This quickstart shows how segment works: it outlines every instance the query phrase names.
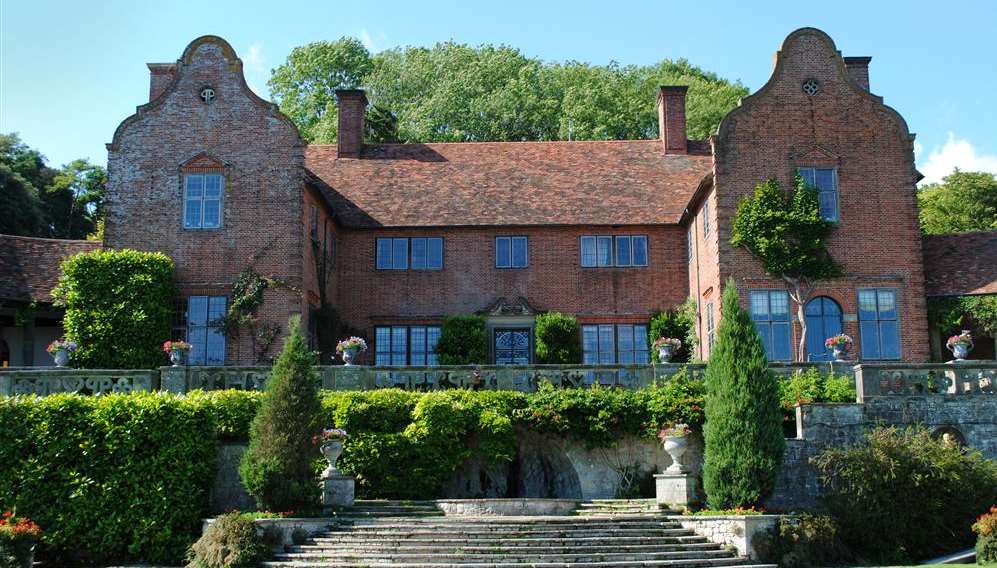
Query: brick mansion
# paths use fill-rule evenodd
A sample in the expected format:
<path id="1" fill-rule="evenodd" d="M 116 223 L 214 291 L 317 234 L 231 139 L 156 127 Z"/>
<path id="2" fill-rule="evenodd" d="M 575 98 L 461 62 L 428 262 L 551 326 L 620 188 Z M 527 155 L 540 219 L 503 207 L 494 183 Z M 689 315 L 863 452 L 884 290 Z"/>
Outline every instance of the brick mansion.
<path id="1" fill-rule="evenodd" d="M 175 63 L 152 63 L 149 101 L 119 125 L 109 145 L 104 247 L 162 251 L 174 260 L 179 297 L 175 335 L 194 343 L 190 364 L 219 365 L 253 364 L 256 358 L 248 338 L 227 336 L 216 321 L 226 312 L 234 280 L 248 268 L 285 284 L 267 289 L 259 318 L 284 330 L 289 316 L 297 314 L 314 334 L 323 305 L 334 307 L 340 321 L 368 339 L 367 364 L 431 365 L 444 316 L 479 313 L 487 318 L 491 363 L 533 363 L 535 317 L 550 310 L 577 317 L 584 363 L 648 363 L 650 317 L 693 299 L 697 308 L 695 357 L 708 360 L 719 320 L 721 285 L 733 277 L 772 360 L 795 360 L 801 330 L 785 283 L 765 273 L 757 259 L 730 243 L 732 218 L 740 201 L 769 177 L 790 188 L 797 173 L 819 191 L 821 215 L 835 224 L 828 251 L 845 268 L 843 277 L 820 283 L 803 309 L 808 323 L 805 359 L 828 360 L 823 339 L 843 331 L 855 339 L 853 356 L 863 361 L 928 361 L 932 348 L 925 300 L 930 296 L 997 293 L 997 260 L 967 260 L 962 269 L 953 255 L 972 253 L 949 237 L 922 237 L 919 227 L 912 134 L 901 115 L 870 90 L 869 57 L 843 57 L 830 37 L 818 29 L 803 28 L 789 34 L 777 52 L 769 81 L 724 117 L 715 133 L 705 140 L 687 139 L 684 86 L 660 86 L 657 101 L 660 138 L 647 140 L 370 144 L 364 139 L 367 96 L 363 90 L 338 91 L 338 143 L 330 145 L 305 144 L 291 120 L 248 88 L 240 59 L 226 40 L 210 35 L 193 40 Z M 36 239 L 3 237 L 0 264 L 26 275 L 0 287 L 0 294 L 31 296 L 46 287 L 27 267 Z M 22 364 L 48 340 L 38 324 L 31 348 L 21 336 L 11 357 Z M 975 234 L 976 243 L 997 258 L 997 237 Z"/>

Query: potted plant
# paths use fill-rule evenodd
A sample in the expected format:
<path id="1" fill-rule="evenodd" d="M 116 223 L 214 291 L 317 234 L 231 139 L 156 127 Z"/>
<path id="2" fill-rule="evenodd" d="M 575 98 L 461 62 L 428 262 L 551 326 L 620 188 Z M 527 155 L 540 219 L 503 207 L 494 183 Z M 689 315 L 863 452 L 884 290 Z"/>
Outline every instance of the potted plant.
<path id="1" fill-rule="evenodd" d="M 676 338 L 661 337 L 655 341 L 654 346 L 657 349 L 659 358 L 659 362 L 666 363 L 670 361 L 674 355 L 675 351 L 681 348 L 682 342 Z"/>
<path id="2" fill-rule="evenodd" d="M 672 460 L 672 464 L 665 470 L 665 473 L 676 474 L 686 473 L 686 470 L 680 461 L 682 456 L 686 451 L 688 444 L 688 437 L 691 432 L 691 428 L 687 425 L 682 423 L 675 424 L 665 423 L 659 431 L 658 436 L 662 441 L 664 450 L 668 453 Z"/>
<path id="3" fill-rule="evenodd" d="M 187 352 L 189 352 L 192 347 L 190 343 L 181 340 L 165 341 L 162 347 L 163 351 L 169 354 L 169 358 L 174 367 L 182 365 L 185 360 Z"/>
<path id="4" fill-rule="evenodd" d="M 336 462 L 342 453 L 344 448 L 344 440 L 348 437 L 345 430 L 336 428 L 324 428 L 320 433 L 314 436 L 312 440 L 313 444 L 318 446 L 320 451 L 327 461 L 329 466 L 322 473 L 322 478 L 340 474 L 336 466 Z"/>
<path id="5" fill-rule="evenodd" d="M 965 361 L 969 353 L 974 346 L 971 333 L 967 330 L 963 330 L 960 334 L 949 337 L 946 343 L 947 348 L 952 352 L 957 362 Z"/>
<path id="6" fill-rule="evenodd" d="M 39 526 L 28 518 L 17 516 L 14 511 L 5 511 L 0 518 L 0 565 L 21 568 L 32 568 L 35 546 L 42 536 L 42 532 Z"/>
<path id="7" fill-rule="evenodd" d="M 64 368 L 68 363 L 72 352 L 78 349 L 78 345 L 74 342 L 63 339 L 58 339 L 53 341 L 47 346 L 46 351 L 52 356 L 57 367 Z"/>
<path id="8" fill-rule="evenodd" d="M 843 333 L 827 338 L 825 341 L 825 347 L 832 350 L 833 355 L 835 362 L 841 362 L 845 361 L 853 341 L 851 337 Z"/>
<path id="9" fill-rule="evenodd" d="M 352 365 L 359 351 L 366 351 L 367 345 L 363 338 L 353 336 L 338 342 L 336 350 L 341 356 L 345 365 Z"/>

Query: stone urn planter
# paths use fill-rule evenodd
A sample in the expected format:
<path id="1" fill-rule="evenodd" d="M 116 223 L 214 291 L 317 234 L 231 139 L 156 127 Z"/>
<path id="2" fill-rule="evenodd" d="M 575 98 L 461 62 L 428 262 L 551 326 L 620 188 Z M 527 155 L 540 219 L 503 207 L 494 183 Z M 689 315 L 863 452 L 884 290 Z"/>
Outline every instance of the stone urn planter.
<path id="1" fill-rule="evenodd" d="M 674 354 L 673 346 L 669 345 L 664 345 L 659 347 L 658 352 L 660 362 L 665 363 L 670 362 Z"/>
<path id="2" fill-rule="evenodd" d="M 974 346 L 971 334 L 968 330 L 963 330 L 960 334 L 950 337 L 946 343 L 947 348 L 952 352 L 956 362 L 964 362 Z"/>
<path id="3" fill-rule="evenodd" d="M 319 449 L 323 456 L 328 461 L 328 467 L 322 473 L 322 477 L 327 477 L 340 474 L 336 464 L 344 449 L 344 445 L 342 439 L 331 439 L 324 442 Z"/>
<path id="4" fill-rule="evenodd" d="M 832 352 L 833 356 L 835 362 L 843 362 L 847 361 L 848 351 L 848 347 L 843 345 L 841 346 L 836 346 L 832 348 Z"/>
<path id="5" fill-rule="evenodd" d="M 853 342 L 852 338 L 845 334 L 840 334 L 830 337 L 825 340 L 825 347 L 831 350 L 834 362 L 846 362 L 847 360 L 849 349 Z"/>
<path id="6" fill-rule="evenodd" d="M 169 353 L 169 358 L 172 364 L 172 366 L 177 367 L 181 366 L 183 364 L 185 356 L 185 351 L 180 349 L 172 349 Z"/>
<path id="7" fill-rule="evenodd" d="M 681 459 L 688 447 L 688 436 L 683 435 L 681 436 L 664 436 L 663 443 L 664 450 L 668 453 L 672 460 L 672 464 L 665 470 L 665 473 L 676 474 L 685 473 L 687 469 L 681 464 Z"/>
<path id="8" fill-rule="evenodd" d="M 57 350 L 52 354 L 56 367 L 63 368 L 67 366 L 69 361 L 69 352 L 66 350 Z"/>
<path id="9" fill-rule="evenodd" d="M 347 348 L 343 350 L 342 357 L 344 364 L 348 366 L 353 364 L 357 356 L 358 352 L 358 348 Z"/>
<path id="10" fill-rule="evenodd" d="M 367 349 L 366 341 L 362 338 L 356 336 L 352 336 L 340 341 L 337 345 L 336 349 L 342 358 L 344 365 L 349 366 L 353 365 L 358 353 Z"/>
<path id="11" fill-rule="evenodd" d="M 675 338 L 671 338 L 661 337 L 654 342 L 654 346 L 657 350 L 658 354 L 658 359 L 660 363 L 669 363 L 673 357 L 676 350 L 680 349 L 682 344 L 680 340 Z"/>

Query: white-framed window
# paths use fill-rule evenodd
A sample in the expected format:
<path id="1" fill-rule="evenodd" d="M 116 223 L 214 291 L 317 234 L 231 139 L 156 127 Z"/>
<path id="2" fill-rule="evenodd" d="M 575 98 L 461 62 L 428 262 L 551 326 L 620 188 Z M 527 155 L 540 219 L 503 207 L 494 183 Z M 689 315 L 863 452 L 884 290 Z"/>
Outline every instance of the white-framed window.
<path id="1" fill-rule="evenodd" d="M 222 219 L 222 208 L 223 176 L 219 174 L 184 174 L 184 229 L 213 229 L 221 227 Z"/>
<path id="2" fill-rule="evenodd" d="M 899 320 L 896 290 L 888 288 L 869 288 L 857 290 L 858 301 L 861 350 L 862 360 L 893 360 L 900 359 L 900 353 Z"/>
<path id="3" fill-rule="evenodd" d="M 646 235 L 617 235 L 615 236 L 584 236 L 580 237 L 581 261 L 581 267 L 648 267 L 648 239 Z"/>
<path id="4" fill-rule="evenodd" d="M 702 213 L 703 221 L 702 219 L 703 234 L 704 239 L 709 235 L 711 231 L 710 208 L 710 204 L 708 198 L 703 201 Z"/>
<path id="5" fill-rule="evenodd" d="M 441 327 L 437 326 L 380 326 L 375 328 L 375 365 L 418 366 L 434 366 L 439 364 L 438 355 L 435 350 L 440 336 Z"/>
<path id="6" fill-rule="evenodd" d="M 648 333 L 646 325 L 634 324 L 588 324 L 582 326 L 583 354 L 583 364 L 647 364 L 650 360 L 648 349 Z"/>
<path id="7" fill-rule="evenodd" d="M 792 359 L 790 319 L 790 305 L 788 292 L 784 290 L 750 290 L 749 295 L 749 310 L 755 326 L 761 337 L 765 350 L 767 358 L 772 361 L 788 361 Z"/>
<path id="8" fill-rule="evenodd" d="M 441 270 L 443 266 L 443 237 L 402 237 L 400 238 L 376 238 L 376 270 Z"/>
<path id="9" fill-rule="evenodd" d="M 837 177 L 835 168 L 800 167 L 797 171 L 807 185 L 817 190 L 821 217 L 825 220 L 835 222 L 839 221 Z"/>
<path id="10" fill-rule="evenodd" d="M 712 352 L 713 347 L 715 343 L 715 330 L 714 323 L 713 304 L 712 302 L 708 302 L 705 307 L 707 343 L 710 351 Z"/>
<path id="11" fill-rule="evenodd" d="M 495 264 L 496 268 L 524 268 L 528 267 L 528 238 L 525 236 L 502 236 L 495 239 Z"/>
<path id="12" fill-rule="evenodd" d="M 223 296 L 194 295 L 187 298 L 186 322 L 186 339 L 192 346 L 188 356 L 188 365 L 225 365 L 226 340 L 222 320 L 227 311 L 227 298 Z"/>

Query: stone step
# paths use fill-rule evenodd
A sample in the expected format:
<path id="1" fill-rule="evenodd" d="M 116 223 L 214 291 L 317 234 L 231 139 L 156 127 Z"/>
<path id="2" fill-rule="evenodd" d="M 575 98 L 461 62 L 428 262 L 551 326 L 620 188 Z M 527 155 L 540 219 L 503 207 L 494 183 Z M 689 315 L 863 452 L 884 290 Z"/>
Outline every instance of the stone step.
<path id="1" fill-rule="evenodd" d="M 444 530 L 493 531 L 518 530 L 527 527 L 541 530 L 598 529 L 666 529 L 681 528 L 681 524 L 676 521 L 650 518 L 620 519 L 603 518 L 581 519 L 571 517 L 566 519 L 548 520 L 526 523 L 484 519 L 472 521 L 449 518 L 439 519 L 425 519 L 415 523 L 408 520 L 384 519 L 368 521 L 361 520 L 350 523 L 339 523 L 335 521 L 330 530 L 347 530 L 356 532 L 374 530 Z"/>
<path id="2" fill-rule="evenodd" d="M 561 563 L 557 562 L 529 563 L 504 562 L 494 563 L 434 563 L 362 562 L 358 563 L 333 561 L 325 562 L 274 561 L 261 563 L 260 566 L 267 568 L 379 568 L 397 566 L 403 566 L 409 568 L 456 568 L 488 566 L 499 568 L 569 568 L 582 567 L 586 568 L 649 567 L 697 567 L 726 566 L 732 568 L 779 568 L 775 565 L 755 564 L 740 558 L 696 559 L 634 561 L 586 562 Z"/>
<path id="3" fill-rule="evenodd" d="M 300 560 L 308 562 L 320 561 L 422 563 L 457 562 L 496 563 L 500 562 L 533 563 L 553 562 L 564 563 L 591 562 L 638 561 L 685 559 L 703 559 L 728 558 L 732 556 L 727 550 L 707 550 L 646 552 L 580 553 L 555 554 L 541 553 L 532 554 L 522 553 L 491 553 L 469 554 L 459 549 L 448 553 L 430 553 L 426 554 L 406 553 L 352 553 L 333 551 L 276 554 L 275 561 L 291 561 Z"/>
<path id="4" fill-rule="evenodd" d="M 651 545 L 666 546 L 671 545 L 709 542 L 707 538 L 693 534 L 678 536 L 618 536 L 609 541 L 604 537 L 544 538 L 525 538 L 507 537 L 485 538 L 469 538 L 446 536 L 413 538 L 409 537 L 383 538 L 377 540 L 347 536 L 342 538 L 314 537 L 310 544 L 328 548 L 340 546 L 374 544 L 385 546 L 419 545 L 426 546 L 494 546 L 513 547 L 524 546 L 567 547 L 606 544 L 610 542 L 615 545 Z"/>
<path id="5" fill-rule="evenodd" d="M 385 512 L 374 510 L 344 510 L 340 511 L 332 512 L 332 516 L 337 519 L 387 518 L 396 517 L 409 517 L 413 518 L 428 517 L 440 517 L 445 515 L 441 510 Z"/>
<path id="6" fill-rule="evenodd" d="M 502 552 L 567 554 L 584 552 L 596 554 L 610 552 L 657 552 L 703 550 L 720 550 L 721 545 L 710 542 L 688 542 L 690 543 L 624 545 L 605 543 L 599 543 L 571 546 L 550 545 L 546 546 L 460 546 L 458 550 L 470 554 L 481 552 L 496 553 Z M 288 553 L 297 553 L 327 551 L 350 553 L 387 550 L 402 553 L 443 553 L 455 550 L 454 546 L 414 544 L 395 544 L 359 543 L 354 545 L 330 547 L 315 544 L 295 545 L 286 547 Z"/>
<path id="7" fill-rule="evenodd" d="M 463 538 L 540 537 L 569 537 L 579 536 L 609 538 L 624 536 L 680 536 L 692 534 L 692 530 L 681 528 L 680 526 L 655 528 L 620 528 L 612 527 L 600 528 L 578 527 L 534 527 L 511 526 L 507 527 L 450 528 L 430 527 L 383 529 L 376 527 L 357 527 L 351 530 L 329 531 L 325 536 L 353 535 L 362 538 L 385 537 L 397 537 L 416 538 L 421 536 L 434 537 L 444 535 Z"/>

